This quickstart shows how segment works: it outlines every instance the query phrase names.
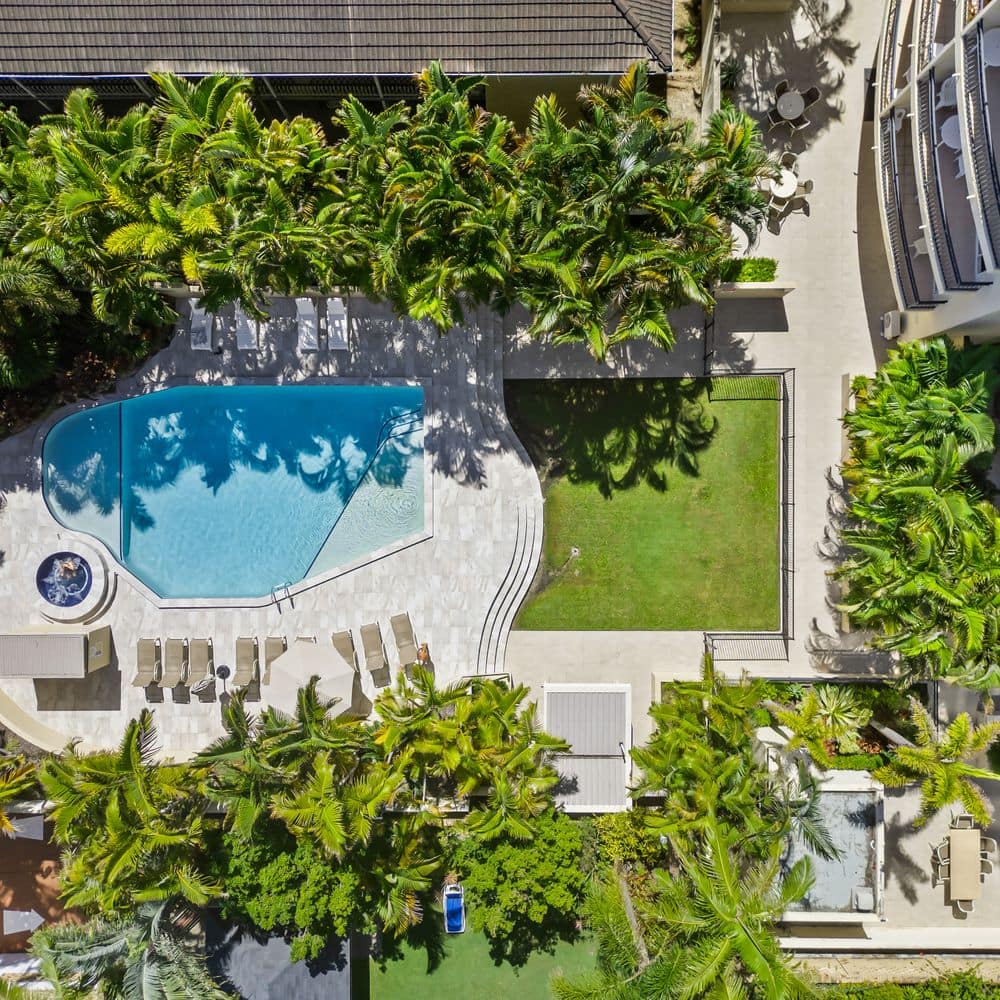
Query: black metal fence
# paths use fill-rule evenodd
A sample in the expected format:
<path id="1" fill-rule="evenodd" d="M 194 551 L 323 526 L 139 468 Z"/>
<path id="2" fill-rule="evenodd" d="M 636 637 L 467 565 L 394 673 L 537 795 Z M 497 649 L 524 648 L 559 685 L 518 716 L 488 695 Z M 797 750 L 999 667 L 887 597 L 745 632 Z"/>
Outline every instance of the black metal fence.
<path id="1" fill-rule="evenodd" d="M 705 632 L 706 649 L 718 660 L 788 660 L 788 642 L 794 638 L 795 502 L 794 459 L 795 439 L 795 369 L 755 370 L 748 373 L 737 373 L 727 370 L 713 370 L 710 363 L 711 351 L 706 351 L 706 373 L 712 380 L 710 395 L 713 400 L 776 399 L 779 404 L 779 593 L 780 620 L 777 632 Z M 706 348 L 712 331 L 706 329 Z"/>

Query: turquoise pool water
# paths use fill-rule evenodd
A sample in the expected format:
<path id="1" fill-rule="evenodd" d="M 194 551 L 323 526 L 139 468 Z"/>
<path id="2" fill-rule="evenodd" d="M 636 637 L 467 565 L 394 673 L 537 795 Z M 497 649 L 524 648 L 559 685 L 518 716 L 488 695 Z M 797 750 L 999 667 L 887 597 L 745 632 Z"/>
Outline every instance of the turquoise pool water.
<path id="1" fill-rule="evenodd" d="M 407 386 L 193 386 L 173 388 L 74 413 L 52 426 L 43 445 L 43 491 L 50 509 L 63 525 L 99 538 L 123 564 L 162 598 L 258 598 L 410 536 L 423 528 L 423 388 Z"/>

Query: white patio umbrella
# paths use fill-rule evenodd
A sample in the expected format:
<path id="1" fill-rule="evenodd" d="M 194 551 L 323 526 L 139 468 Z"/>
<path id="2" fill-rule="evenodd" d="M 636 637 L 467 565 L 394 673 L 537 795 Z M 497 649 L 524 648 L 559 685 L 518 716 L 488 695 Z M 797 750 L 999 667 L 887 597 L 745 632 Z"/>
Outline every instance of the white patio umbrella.
<path id="1" fill-rule="evenodd" d="M 335 716 L 352 709 L 357 674 L 330 645 L 298 641 L 292 643 L 287 650 L 272 662 L 269 684 L 262 685 L 261 698 L 269 706 L 289 714 L 294 714 L 298 689 L 306 685 L 312 675 L 319 675 L 317 693 L 323 700 L 340 699 L 332 711 Z"/>

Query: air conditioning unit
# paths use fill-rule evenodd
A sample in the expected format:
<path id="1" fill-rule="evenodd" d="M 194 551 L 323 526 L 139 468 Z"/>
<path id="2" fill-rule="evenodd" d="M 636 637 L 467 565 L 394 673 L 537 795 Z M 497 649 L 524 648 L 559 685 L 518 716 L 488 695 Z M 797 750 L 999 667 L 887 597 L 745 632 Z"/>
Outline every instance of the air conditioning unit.
<path id="1" fill-rule="evenodd" d="M 889 341 L 897 339 L 900 335 L 902 331 L 902 317 L 899 310 L 892 310 L 882 315 L 881 332 L 883 339 Z"/>

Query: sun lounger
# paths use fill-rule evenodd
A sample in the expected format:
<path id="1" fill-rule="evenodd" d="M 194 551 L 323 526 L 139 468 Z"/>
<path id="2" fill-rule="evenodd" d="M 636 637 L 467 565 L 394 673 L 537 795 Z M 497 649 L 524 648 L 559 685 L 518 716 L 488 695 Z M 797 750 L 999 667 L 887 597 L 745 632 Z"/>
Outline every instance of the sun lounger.
<path id="1" fill-rule="evenodd" d="M 257 321 L 246 313 L 241 304 L 237 302 L 235 306 L 235 318 L 237 349 L 242 350 L 257 350 L 259 346 L 258 339 L 258 328 Z"/>
<path id="2" fill-rule="evenodd" d="M 185 681 L 188 658 L 188 644 L 186 639 L 167 639 L 165 646 L 164 661 L 162 673 L 158 683 L 161 688 L 172 688 Z"/>
<path id="3" fill-rule="evenodd" d="M 270 683 L 270 670 L 272 662 L 284 653 L 287 649 L 287 642 L 284 636 L 269 636 L 265 638 L 264 655 L 265 664 L 261 683 L 266 685 Z"/>
<path id="4" fill-rule="evenodd" d="M 371 673 L 375 686 L 380 688 L 388 686 L 390 682 L 390 672 L 383 645 L 380 629 L 378 623 L 372 623 L 361 626 L 361 635 L 366 669 Z"/>
<path id="5" fill-rule="evenodd" d="M 318 332 L 318 326 L 315 303 L 312 299 L 305 297 L 295 299 L 298 329 L 298 346 L 300 351 L 307 352 L 317 351 L 319 347 Z"/>
<path id="6" fill-rule="evenodd" d="M 328 349 L 332 351 L 348 351 L 348 315 L 344 301 L 338 297 L 326 299 L 327 325 L 327 339 Z"/>
<path id="7" fill-rule="evenodd" d="M 210 682 L 214 675 L 214 664 L 213 645 L 211 639 L 194 639 L 189 642 L 188 653 L 189 663 L 186 684 L 193 689 L 197 689 L 197 693 L 204 689 L 198 685 L 208 686 L 204 682 Z"/>
<path id="8" fill-rule="evenodd" d="M 135 687 L 147 687 L 157 681 L 161 670 L 161 645 L 159 639 L 140 638 L 137 644 L 137 671 L 132 683 Z"/>
<path id="9" fill-rule="evenodd" d="M 232 683 L 234 690 L 247 687 L 254 681 L 259 679 L 258 643 L 255 637 L 247 638 L 237 638 L 236 647 L 236 665 Z"/>
<path id="10" fill-rule="evenodd" d="M 333 633 L 332 638 L 332 642 L 336 651 L 349 665 L 353 670 L 357 671 L 358 667 L 356 653 L 352 634 L 349 629 Z"/>
<path id="11" fill-rule="evenodd" d="M 214 314 L 208 312 L 196 302 L 191 304 L 190 333 L 190 345 L 193 350 L 213 350 L 213 340 Z"/>
<path id="12" fill-rule="evenodd" d="M 403 613 L 391 617 L 390 623 L 398 653 L 401 666 L 406 667 L 413 665 L 418 659 L 417 645 L 408 613 Z"/>

